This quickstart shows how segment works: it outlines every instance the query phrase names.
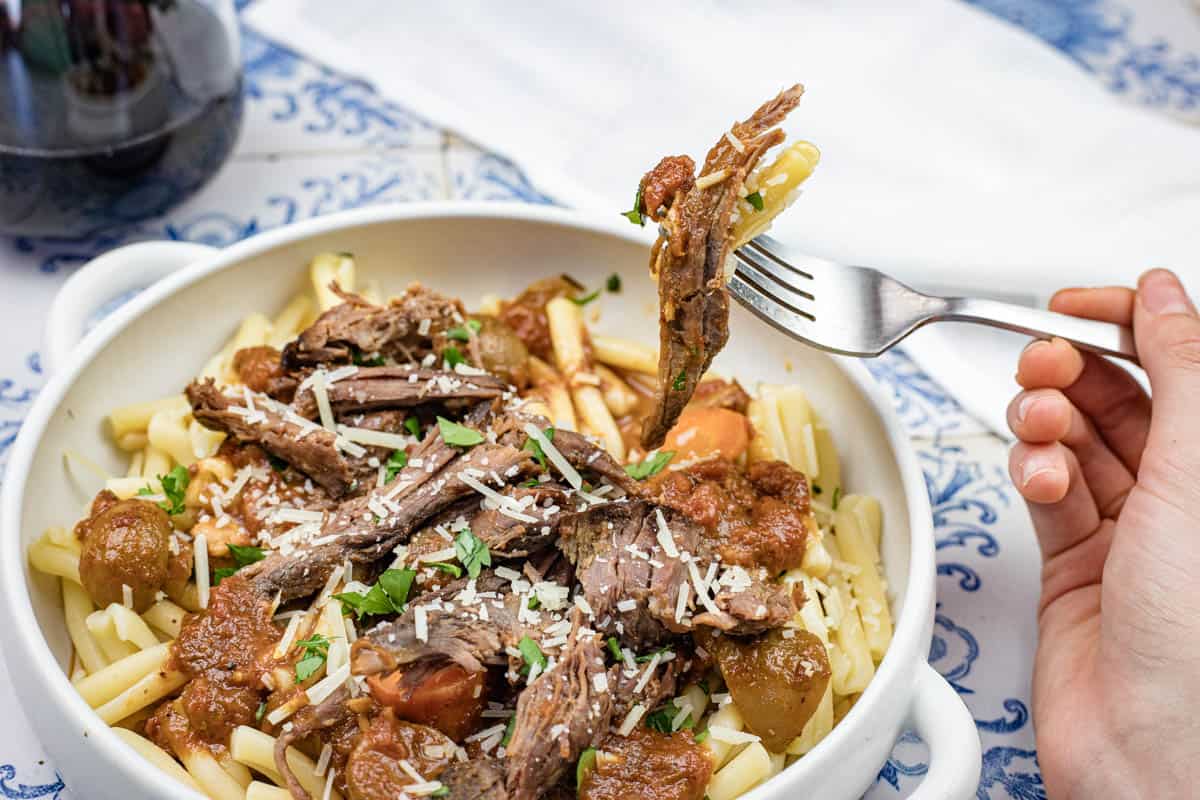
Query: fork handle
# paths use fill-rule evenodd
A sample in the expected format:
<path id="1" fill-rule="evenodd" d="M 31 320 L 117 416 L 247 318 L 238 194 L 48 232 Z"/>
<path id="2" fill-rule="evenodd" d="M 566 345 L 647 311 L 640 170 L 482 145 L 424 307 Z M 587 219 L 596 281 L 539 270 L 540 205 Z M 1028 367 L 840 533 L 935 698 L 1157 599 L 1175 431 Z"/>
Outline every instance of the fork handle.
<path id="1" fill-rule="evenodd" d="M 945 309 L 934 317 L 940 320 L 975 322 L 1040 338 L 1057 337 L 1064 339 L 1082 349 L 1098 354 L 1125 359 L 1134 363 L 1139 363 L 1132 330 L 1118 324 L 1084 319 L 1039 309 L 985 299 L 983 298 L 945 298 Z"/>

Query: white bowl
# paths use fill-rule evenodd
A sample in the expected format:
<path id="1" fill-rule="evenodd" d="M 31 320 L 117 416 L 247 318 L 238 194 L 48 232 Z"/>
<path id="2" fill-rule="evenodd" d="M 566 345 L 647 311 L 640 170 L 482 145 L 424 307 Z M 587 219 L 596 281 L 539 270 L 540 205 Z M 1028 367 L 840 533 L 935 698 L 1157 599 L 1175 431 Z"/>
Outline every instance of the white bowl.
<path id="1" fill-rule="evenodd" d="M 646 275 L 647 234 L 616 217 L 599 219 L 548 207 L 457 204 L 416 204 L 373 207 L 311 220 L 263 234 L 223 250 L 170 242 L 133 245 L 102 256 L 67 283 L 50 316 L 47 357 L 53 375 L 30 411 L 13 450 L 0 499 L 0 587 L 3 649 L 19 698 L 66 783 L 91 800 L 194 797 L 123 744 L 74 691 L 64 671 L 71 652 L 56 582 L 31 570 L 25 550 L 48 526 L 72 524 L 98 487 L 64 466 L 64 449 L 84 453 L 117 475 L 124 463 L 104 432 L 104 418 L 113 407 L 178 391 L 208 357 L 224 343 L 246 313 L 278 309 L 306 280 L 304 265 L 316 251 L 353 251 L 364 275 L 394 290 L 415 279 L 472 303 L 484 292 L 512 294 L 536 278 L 565 271 L 593 287 L 614 271 L 622 275 L 622 295 L 603 297 L 599 329 L 656 342 L 655 293 Z M 894 641 L 869 688 L 833 732 L 800 761 L 746 796 L 748 800 L 818 797 L 828 800 L 858 797 L 871 785 L 902 729 L 913 727 L 930 746 L 930 768 L 915 796 L 931 800 L 974 797 L 980 766 L 979 740 L 972 718 L 952 688 L 927 665 L 935 600 L 935 548 L 925 484 L 905 433 L 886 398 L 860 364 L 800 346 L 734 308 L 730 344 L 715 366 L 752 387 L 757 381 L 796 382 L 802 385 L 833 430 L 848 487 L 879 496 L 884 512 L 883 556 L 896 620 Z M 167 275 L 84 336 L 88 318 L 116 294 Z"/>

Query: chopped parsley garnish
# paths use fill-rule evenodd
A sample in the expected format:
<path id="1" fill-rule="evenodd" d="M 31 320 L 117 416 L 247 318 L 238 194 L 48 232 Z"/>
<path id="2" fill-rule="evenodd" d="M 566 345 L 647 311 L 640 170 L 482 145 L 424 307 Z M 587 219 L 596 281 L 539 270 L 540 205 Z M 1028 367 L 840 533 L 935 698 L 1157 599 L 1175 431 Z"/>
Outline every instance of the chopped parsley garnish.
<path id="1" fill-rule="evenodd" d="M 622 660 L 623 656 L 619 642 L 616 637 L 609 637 L 606 642 L 609 651 L 614 659 L 618 661 Z"/>
<path id="2" fill-rule="evenodd" d="M 528 636 L 523 636 L 518 644 L 518 648 L 525 662 L 525 666 L 522 669 L 522 674 L 528 674 L 534 665 L 539 666 L 539 672 L 544 670 L 548 660 L 536 642 Z"/>
<path id="3" fill-rule="evenodd" d="M 386 469 L 386 473 L 385 478 L 386 482 L 391 482 L 401 470 L 403 470 L 408 464 L 408 455 L 405 450 L 396 449 L 389 457 L 385 465 Z"/>
<path id="4" fill-rule="evenodd" d="M 704 730 L 695 735 L 694 740 L 696 744 L 700 744 L 704 742 L 709 736 L 709 730 Z"/>
<path id="5" fill-rule="evenodd" d="M 356 348 L 352 352 L 352 363 L 358 366 L 376 367 L 385 365 L 385 360 L 383 356 L 379 354 L 372 356 L 367 356 Z"/>
<path id="6" fill-rule="evenodd" d="M 544 452 L 538 440 L 530 436 L 522 448 L 531 452 L 536 463 L 544 469 L 548 469 L 548 462 Z M 548 427 L 542 432 L 548 441 L 553 442 L 555 430 L 553 427 Z"/>
<path id="7" fill-rule="evenodd" d="M 758 211 L 762 211 L 764 208 L 764 202 L 760 192 L 756 191 L 743 198 Z"/>
<path id="8" fill-rule="evenodd" d="M 442 438 L 448 445 L 463 447 L 471 447 L 484 442 L 484 436 L 477 431 L 439 416 L 437 422 Z"/>
<path id="9" fill-rule="evenodd" d="M 182 465 L 178 465 L 165 475 L 157 476 L 162 488 L 162 493 L 166 499 L 156 504 L 169 515 L 174 516 L 182 513 L 185 509 L 185 497 L 190 478 L 187 468 Z M 144 487 L 138 491 L 138 495 L 143 496 L 156 494 L 147 487 Z"/>
<path id="10" fill-rule="evenodd" d="M 682 391 L 686 385 L 686 369 L 681 369 L 680 373 L 675 377 L 672 383 L 672 389 L 675 391 Z"/>
<path id="11" fill-rule="evenodd" d="M 630 477 L 636 480 L 643 480 L 659 473 L 666 467 L 675 455 L 675 451 L 661 451 L 639 463 L 625 465 L 625 471 Z"/>
<path id="12" fill-rule="evenodd" d="M 236 573 L 241 568 L 262 560 L 266 557 L 265 551 L 261 548 L 253 546 L 240 546 L 229 542 L 228 548 L 237 566 L 217 568 L 214 572 L 214 585 L 219 583 L 224 579 Z"/>
<path id="13" fill-rule="evenodd" d="M 632 210 L 621 213 L 625 218 L 632 223 L 645 227 L 645 221 L 644 216 L 641 210 L 643 203 L 643 187 L 639 181 Z"/>
<path id="14" fill-rule="evenodd" d="M 614 293 L 620 292 L 622 284 L 621 283 L 621 278 L 619 274 L 613 273 L 608 278 L 606 282 L 606 287 L 609 292 Z"/>
<path id="15" fill-rule="evenodd" d="M 593 747 L 589 747 L 581 753 L 577 766 L 576 775 L 576 780 L 577 788 L 582 786 L 584 781 L 591 771 L 595 769 L 597 757 L 596 749 Z"/>
<path id="16" fill-rule="evenodd" d="M 457 565 L 444 562 L 429 562 L 425 566 L 445 572 L 451 575 L 455 578 L 461 577 L 462 569 Z"/>
<path id="17" fill-rule="evenodd" d="M 414 416 L 409 416 L 404 423 L 404 427 L 411 435 L 419 440 L 421 439 L 421 424 L 418 418 Z"/>
<path id="18" fill-rule="evenodd" d="M 370 615 L 376 616 L 403 612 L 406 604 L 409 592 L 416 575 L 415 569 L 387 569 L 365 594 L 353 593 L 340 593 L 332 596 L 338 600 L 348 609 L 352 609 L 358 619 Z"/>
<path id="19" fill-rule="evenodd" d="M 466 363 L 467 360 L 456 346 L 448 346 L 443 351 L 442 355 L 445 363 L 449 369 L 453 369 L 459 364 Z"/>
<path id="20" fill-rule="evenodd" d="M 837 510 L 839 505 L 840 499 L 841 489 L 840 487 L 836 487 L 833 494 L 832 501 L 832 509 Z"/>
<path id="21" fill-rule="evenodd" d="M 598 298 L 601 290 L 597 289 L 581 297 L 573 297 L 567 298 L 580 307 L 585 306 Z"/>
<path id="22" fill-rule="evenodd" d="M 515 729 L 516 717 L 515 713 L 509 717 L 506 727 L 504 736 L 500 742 L 501 746 L 507 746 L 511 741 L 514 730 Z"/>
<path id="23" fill-rule="evenodd" d="M 672 725 L 674 714 L 672 710 L 673 707 L 668 705 L 661 707 L 646 715 L 645 719 L 645 723 L 647 727 L 659 733 L 670 734 L 674 732 Z"/>
<path id="24" fill-rule="evenodd" d="M 242 546 L 232 543 L 228 543 L 228 548 L 238 566 L 243 567 L 262 560 L 266 557 L 265 551 L 261 548 L 254 546 Z"/>
<path id="25" fill-rule="evenodd" d="M 467 527 L 458 533 L 454 543 L 458 559 L 471 579 L 477 578 L 483 566 L 490 566 L 492 562 L 490 552 L 485 542 L 479 538 Z"/>
<path id="26" fill-rule="evenodd" d="M 324 636 L 317 634 L 309 638 L 297 642 L 296 646 L 301 649 L 303 656 L 295 665 L 295 671 L 296 683 L 301 683 L 317 672 L 326 661 L 331 640 Z"/>
<path id="27" fill-rule="evenodd" d="M 450 790 L 449 786 L 442 786 L 436 790 L 429 795 L 431 797 L 437 798 L 449 796 Z"/>
<path id="28" fill-rule="evenodd" d="M 402 611 L 407 603 L 409 593 L 417 572 L 412 569 L 388 569 L 381 574 L 376 585 L 381 587 L 383 591 L 396 609 L 398 613 Z"/>
<path id="29" fill-rule="evenodd" d="M 449 339 L 465 342 L 469 341 L 472 333 L 478 334 L 483 324 L 478 320 L 471 319 L 466 321 L 465 325 L 453 327 L 447 330 L 446 335 Z"/>
<path id="30" fill-rule="evenodd" d="M 699 680 L 697 684 L 706 695 L 711 695 L 711 690 L 709 686 L 707 678 Z"/>
<path id="31" fill-rule="evenodd" d="M 267 707 L 266 701 L 262 701 L 257 708 L 255 715 L 256 722 L 261 722 L 265 714 Z"/>
<path id="32" fill-rule="evenodd" d="M 639 656 L 635 658 L 636 663 L 646 663 L 652 660 L 657 655 L 664 655 L 673 651 L 670 646 L 665 646 L 648 654 Z"/>
<path id="33" fill-rule="evenodd" d="M 527 603 L 527 608 L 530 610 L 538 610 L 541 606 L 541 602 L 539 598 L 535 596 L 532 596 Z"/>
<path id="34" fill-rule="evenodd" d="M 536 479 L 530 479 L 519 485 L 523 488 L 536 488 L 540 486 L 541 482 L 535 478 Z"/>

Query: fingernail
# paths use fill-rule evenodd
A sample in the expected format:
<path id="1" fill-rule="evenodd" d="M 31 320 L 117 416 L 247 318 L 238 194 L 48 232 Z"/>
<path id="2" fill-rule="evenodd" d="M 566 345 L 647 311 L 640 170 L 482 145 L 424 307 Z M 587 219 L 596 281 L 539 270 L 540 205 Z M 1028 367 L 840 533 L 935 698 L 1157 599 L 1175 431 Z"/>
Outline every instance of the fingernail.
<path id="1" fill-rule="evenodd" d="M 1191 313 L 1193 308 L 1182 286 L 1174 275 L 1170 271 L 1158 269 L 1146 273 L 1140 281 L 1138 294 L 1143 306 L 1151 313 L 1157 315 L 1181 313 Z"/>
<path id="2" fill-rule="evenodd" d="M 1052 454 L 1035 451 L 1028 454 L 1021 466 L 1021 478 L 1022 486 L 1028 486 L 1031 481 L 1040 474 L 1052 472 L 1058 468 Z"/>
<path id="3" fill-rule="evenodd" d="M 1035 395 L 1027 394 L 1022 397 L 1017 406 L 1016 413 L 1017 421 L 1024 422 L 1029 411 L 1037 402 L 1040 398 Z"/>
<path id="4" fill-rule="evenodd" d="M 1029 343 L 1024 349 L 1023 354 L 1031 353 L 1036 350 L 1049 345 L 1051 341 L 1044 339 L 1036 339 Z"/>

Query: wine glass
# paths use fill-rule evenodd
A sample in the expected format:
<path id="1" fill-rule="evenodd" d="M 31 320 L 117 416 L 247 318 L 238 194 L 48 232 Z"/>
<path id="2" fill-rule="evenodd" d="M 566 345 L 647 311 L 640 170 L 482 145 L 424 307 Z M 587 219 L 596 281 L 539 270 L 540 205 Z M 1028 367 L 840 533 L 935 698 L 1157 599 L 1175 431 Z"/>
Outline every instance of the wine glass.
<path id="1" fill-rule="evenodd" d="M 218 170 L 233 149 L 242 117 L 241 73 L 237 23 L 232 0 L 0 0 L 0 232 L 40 236 L 82 237 L 108 231 L 162 213 L 190 195 Z"/>

